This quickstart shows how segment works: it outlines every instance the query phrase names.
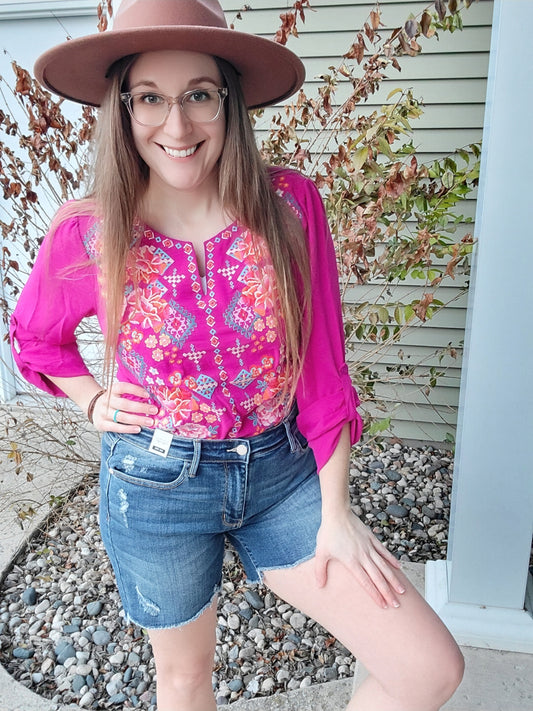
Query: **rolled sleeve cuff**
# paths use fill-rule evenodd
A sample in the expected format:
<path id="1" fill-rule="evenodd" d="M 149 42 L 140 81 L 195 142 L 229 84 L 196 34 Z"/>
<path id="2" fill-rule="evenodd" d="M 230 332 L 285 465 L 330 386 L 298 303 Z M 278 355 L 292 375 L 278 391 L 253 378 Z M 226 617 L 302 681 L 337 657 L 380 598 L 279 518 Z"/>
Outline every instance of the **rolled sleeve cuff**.
<path id="1" fill-rule="evenodd" d="M 53 345 L 48 342 L 36 341 L 29 341 L 19 342 L 17 335 L 16 319 L 12 319 L 11 339 L 13 346 L 13 354 L 15 362 L 23 378 L 33 385 L 47 393 L 56 397 L 67 397 L 65 393 L 45 376 L 74 377 L 91 374 L 79 353 L 76 343 L 65 345 Z"/>
<path id="2" fill-rule="evenodd" d="M 351 382 L 346 365 L 340 373 L 341 387 L 334 392 L 323 396 L 302 407 L 298 402 L 299 413 L 297 417 L 297 423 L 300 430 L 307 439 L 314 453 L 319 473 L 332 455 L 339 441 L 344 424 L 350 423 L 350 439 L 352 446 L 360 439 L 363 427 L 362 419 L 357 409 L 360 402 L 356 391 Z"/>

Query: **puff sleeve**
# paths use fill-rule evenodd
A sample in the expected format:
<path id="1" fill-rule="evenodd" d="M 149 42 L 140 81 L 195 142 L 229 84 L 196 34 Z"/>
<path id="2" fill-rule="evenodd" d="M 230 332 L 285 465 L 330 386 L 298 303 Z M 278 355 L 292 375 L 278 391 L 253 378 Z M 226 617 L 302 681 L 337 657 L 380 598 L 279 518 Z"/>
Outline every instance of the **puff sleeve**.
<path id="1" fill-rule="evenodd" d="M 343 426 L 349 422 L 352 445 L 360 438 L 362 430 L 362 420 L 357 410 L 359 399 L 351 381 L 345 359 L 344 335 L 337 264 L 333 241 L 321 197 L 314 183 L 298 174 L 292 174 L 292 181 L 296 183 L 293 194 L 302 212 L 303 225 L 308 237 L 312 295 L 312 328 L 301 377 L 297 386 L 296 396 L 299 413 L 297 419 L 298 425 L 314 452 L 318 471 L 326 464 L 338 444 Z"/>
<path id="2" fill-rule="evenodd" d="M 46 236 L 37 256 L 34 266 L 13 313 L 11 320 L 10 337 L 15 361 L 23 377 L 32 384 L 54 396 L 66 396 L 45 375 L 71 377 L 90 374 L 79 352 L 75 335 L 76 328 L 84 317 L 95 315 L 97 310 L 98 288 L 96 265 L 89 257 L 82 240 L 88 218 L 72 217 L 63 221 L 53 233 Z"/>

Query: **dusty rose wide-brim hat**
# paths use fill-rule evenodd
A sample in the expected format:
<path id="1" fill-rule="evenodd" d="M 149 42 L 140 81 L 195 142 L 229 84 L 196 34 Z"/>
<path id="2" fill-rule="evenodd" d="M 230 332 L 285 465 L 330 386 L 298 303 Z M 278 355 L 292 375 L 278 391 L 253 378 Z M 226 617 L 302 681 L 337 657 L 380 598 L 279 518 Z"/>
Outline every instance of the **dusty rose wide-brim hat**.
<path id="1" fill-rule="evenodd" d="M 37 59 L 34 70 L 40 83 L 54 93 L 80 103 L 96 106 L 100 105 L 109 86 L 108 71 L 115 62 L 128 55 L 161 50 L 184 50 L 201 52 L 222 58 L 231 63 L 240 75 L 242 89 L 248 108 L 259 108 L 288 98 L 300 88 L 305 78 L 305 70 L 302 62 L 291 50 L 271 40 L 228 28 L 222 8 L 217 0 L 123 0 L 118 10 L 111 30 L 67 41 L 47 51 Z"/>

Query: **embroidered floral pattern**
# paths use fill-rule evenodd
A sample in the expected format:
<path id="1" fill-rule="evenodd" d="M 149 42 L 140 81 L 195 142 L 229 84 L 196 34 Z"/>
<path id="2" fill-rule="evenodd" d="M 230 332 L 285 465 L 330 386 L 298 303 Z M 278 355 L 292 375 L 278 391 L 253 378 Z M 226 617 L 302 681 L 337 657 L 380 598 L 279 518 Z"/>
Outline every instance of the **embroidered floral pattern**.
<path id="1" fill-rule="evenodd" d="M 250 436 L 278 423 L 287 413 L 284 348 L 277 323 L 275 273 L 264 241 L 235 223 L 203 244 L 206 260 L 206 292 L 202 287 L 192 243 L 170 239 L 146 228 L 132 251 L 128 266 L 123 323 L 119 336 L 118 354 L 122 363 L 152 395 L 152 399 L 160 408 L 156 426 L 186 437 L 211 438 Z M 93 235 L 89 239 L 93 248 Z"/>

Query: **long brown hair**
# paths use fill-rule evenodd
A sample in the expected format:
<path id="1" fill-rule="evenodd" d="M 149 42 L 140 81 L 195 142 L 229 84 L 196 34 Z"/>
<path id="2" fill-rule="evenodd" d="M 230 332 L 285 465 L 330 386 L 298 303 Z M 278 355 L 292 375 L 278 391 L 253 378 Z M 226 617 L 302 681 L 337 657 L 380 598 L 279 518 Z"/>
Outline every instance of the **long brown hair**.
<path id="1" fill-rule="evenodd" d="M 292 398 L 300 374 L 310 326 L 310 272 L 306 237 L 299 221 L 286 204 L 274 193 L 267 167 L 259 153 L 236 71 L 233 66 L 221 59 L 215 58 L 228 90 L 226 110 L 226 138 L 219 166 L 219 190 L 221 203 L 230 215 L 254 234 L 262 236 L 269 250 L 276 277 L 278 317 L 284 330 L 285 355 L 288 371 L 293 375 L 289 393 Z M 101 108 L 96 133 L 92 188 L 91 192 L 97 206 L 101 240 L 101 266 L 106 305 L 105 373 L 108 379 L 112 377 L 124 302 L 126 267 L 133 240 L 138 207 L 148 186 L 149 169 L 138 154 L 133 142 L 129 114 L 120 99 L 120 92 L 126 89 L 127 76 L 138 54 L 118 61 L 110 70 L 110 87 Z"/>

